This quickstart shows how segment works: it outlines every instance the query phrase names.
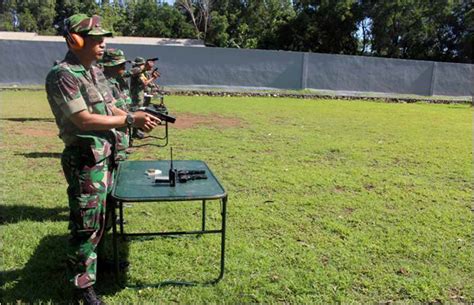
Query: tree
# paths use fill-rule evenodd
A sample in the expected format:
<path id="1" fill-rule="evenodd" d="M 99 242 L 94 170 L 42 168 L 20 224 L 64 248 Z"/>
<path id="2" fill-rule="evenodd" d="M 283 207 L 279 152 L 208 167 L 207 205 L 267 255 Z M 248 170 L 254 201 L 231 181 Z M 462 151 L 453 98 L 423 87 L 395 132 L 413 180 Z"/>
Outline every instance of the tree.
<path id="1" fill-rule="evenodd" d="M 183 13 L 187 15 L 194 29 L 196 38 L 206 40 L 208 29 L 210 25 L 211 16 L 211 12 L 214 4 L 214 0 L 178 0 L 175 2 L 175 6 L 183 11 Z"/>
<path id="2" fill-rule="evenodd" d="M 0 2 L 0 29 L 10 31 L 20 31 L 37 32 L 41 34 L 50 34 L 54 33 L 53 22 L 55 12 L 54 10 L 55 0 L 37 0 L 23 1 L 8 0 Z"/>
<path id="3" fill-rule="evenodd" d="M 64 19 L 76 13 L 95 14 L 101 15 L 103 26 L 113 31 L 116 35 L 203 39 L 207 45 L 224 47 L 276 49 L 344 54 L 358 54 L 400 58 L 464 62 L 472 62 L 474 42 L 474 10 L 472 0 L 305 0 L 176 0 L 172 7 L 160 0 L 31 0 L 26 1 L 12 0 L 1 0 L 0 5 L 0 31 L 28 31 L 43 34 L 62 34 Z"/>
<path id="4" fill-rule="evenodd" d="M 465 0 L 460 3 L 455 7 L 454 12 L 452 16 L 452 20 L 451 24 L 452 32 L 454 37 L 453 42 L 455 53 L 454 57 L 456 61 L 469 63 L 473 63 L 474 59 L 474 6 L 472 2 Z"/>
<path id="5" fill-rule="evenodd" d="M 217 11 L 213 11 L 210 17 L 212 21 L 209 26 L 209 29 L 206 38 L 206 43 L 209 45 L 221 47 L 226 47 L 228 43 L 229 36 L 227 32 L 229 25 L 228 21 L 226 16 L 220 15 Z"/>
<path id="6" fill-rule="evenodd" d="M 195 32 L 196 38 L 199 39 L 201 35 L 199 28 L 197 17 L 197 10 L 195 4 L 192 0 L 177 0 L 176 2 L 176 6 L 180 8 L 188 15 L 190 19 Z"/>
<path id="7" fill-rule="evenodd" d="M 427 1 L 405 0 L 397 1 L 367 1 L 371 4 L 368 16 L 373 20 L 372 33 L 372 47 L 374 55 L 381 56 L 412 59 L 422 59 L 448 61 L 466 61 L 470 56 L 463 55 L 464 45 L 461 41 L 469 42 L 469 30 L 469 12 L 472 12 L 472 3 L 468 1 L 436 0 Z"/>
<path id="8" fill-rule="evenodd" d="M 278 48 L 278 29 L 296 16 L 290 0 L 265 0 L 263 1 L 249 1 L 247 6 L 244 10 L 244 22 L 249 25 L 249 39 L 254 40 L 257 48 L 266 49 L 271 49 Z"/>
<path id="9" fill-rule="evenodd" d="M 37 32 L 38 29 L 36 21 L 34 17 L 28 8 L 24 8 L 20 14 L 19 12 L 19 28 L 21 31 L 32 32 Z"/>
<path id="10" fill-rule="evenodd" d="M 274 47 L 278 29 L 283 24 L 287 23 L 295 14 L 290 0 L 269 0 L 253 1 L 231 0 L 214 0 L 215 13 L 211 15 L 210 27 L 214 28 L 214 21 L 226 26 L 226 35 L 220 35 L 221 38 L 227 37 L 225 43 L 222 38 L 218 45 L 221 46 L 245 48 L 259 48 L 268 49 Z"/>
<path id="11" fill-rule="evenodd" d="M 16 5 L 16 1 L 14 0 L 6 0 L 4 1 L 0 1 L 0 30 L 3 31 L 15 31 L 17 28 L 16 24 L 17 18 L 16 9 L 15 11 Z"/>
<path id="12" fill-rule="evenodd" d="M 111 3 L 108 1 L 102 1 L 102 4 L 100 8 L 100 13 L 102 25 L 105 28 L 112 31 L 114 34 L 119 36 L 123 34 L 121 31 L 124 27 L 128 25 L 125 14 L 125 8 L 120 5 L 116 0 Z"/>
<path id="13" fill-rule="evenodd" d="M 283 49 L 342 54 L 355 54 L 358 48 L 357 25 L 363 18 L 362 10 L 359 1 L 355 0 L 295 0 L 296 17 L 286 24 L 283 24 L 280 28 L 278 37 L 279 47 Z"/>
<path id="14" fill-rule="evenodd" d="M 127 9 L 125 15 L 128 22 L 116 26 L 124 35 L 129 36 L 162 37 L 177 38 L 188 38 L 193 36 L 193 29 L 186 21 L 185 17 L 174 7 L 167 4 L 160 5 L 151 0 L 141 1 L 139 4 L 130 2 L 126 5 Z"/>
<path id="15" fill-rule="evenodd" d="M 63 24 L 65 19 L 74 14 L 81 13 L 87 14 L 89 16 L 100 13 L 100 8 L 95 0 L 84 0 L 80 1 L 72 0 L 56 0 L 55 9 L 55 16 L 53 22 L 57 34 L 61 35 L 63 30 Z"/>

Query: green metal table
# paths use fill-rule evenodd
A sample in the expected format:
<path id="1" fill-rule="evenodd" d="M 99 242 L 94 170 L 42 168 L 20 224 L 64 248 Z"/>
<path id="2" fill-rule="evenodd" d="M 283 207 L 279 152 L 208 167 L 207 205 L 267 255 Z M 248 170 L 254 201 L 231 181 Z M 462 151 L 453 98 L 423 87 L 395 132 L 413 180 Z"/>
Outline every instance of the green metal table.
<path id="1" fill-rule="evenodd" d="M 148 236 L 152 235 L 161 236 L 195 234 L 221 234 L 220 272 L 217 278 L 208 283 L 216 283 L 222 279 L 224 274 L 226 218 L 227 193 L 207 165 L 203 161 L 193 160 L 173 160 L 173 167 L 178 170 L 184 169 L 191 170 L 204 170 L 208 178 L 203 180 L 195 180 L 184 183 L 177 182 L 176 186 L 172 187 L 166 183 L 155 183 L 154 180 L 146 175 L 147 169 L 157 169 L 162 171 L 166 176 L 170 166 L 170 161 L 166 160 L 158 161 L 126 161 L 119 164 L 114 187 L 112 191 L 115 208 L 112 209 L 112 219 L 117 219 L 116 210 L 118 207 L 119 213 L 118 221 L 120 228 L 120 232 L 117 232 L 117 222 L 113 221 L 113 246 L 115 270 L 118 279 L 119 271 L 119 257 L 117 243 L 118 237 Z M 169 202 L 171 201 L 200 201 L 202 205 L 202 221 L 200 229 L 193 231 L 160 232 L 146 233 L 125 233 L 123 218 L 123 202 Z M 221 229 L 206 229 L 206 200 L 219 200 L 221 203 Z M 176 284 L 197 284 L 192 282 L 172 282 Z"/>

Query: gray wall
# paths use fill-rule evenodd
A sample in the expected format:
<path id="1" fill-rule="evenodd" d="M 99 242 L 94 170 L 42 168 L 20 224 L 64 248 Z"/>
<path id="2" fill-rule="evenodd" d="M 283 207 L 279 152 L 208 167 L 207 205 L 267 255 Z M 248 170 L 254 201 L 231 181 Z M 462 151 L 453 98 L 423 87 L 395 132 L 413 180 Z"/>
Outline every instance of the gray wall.
<path id="1" fill-rule="evenodd" d="M 159 82 L 164 85 L 175 86 L 247 87 L 258 88 L 303 89 L 309 88 L 323 90 L 393 93 L 400 94 L 466 96 L 473 96 L 474 65 L 367 57 L 279 51 L 186 47 L 139 45 L 128 44 L 116 45 L 111 44 L 107 46 L 123 49 L 130 59 L 139 56 L 161 58 L 158 63 L 162 76 Z M 55 60 L 63 58 L 67 48 L 63 42 L 24 41 L 0 40 L 0 84 L 38 85 L 44 83 L 45 76 Z"/>

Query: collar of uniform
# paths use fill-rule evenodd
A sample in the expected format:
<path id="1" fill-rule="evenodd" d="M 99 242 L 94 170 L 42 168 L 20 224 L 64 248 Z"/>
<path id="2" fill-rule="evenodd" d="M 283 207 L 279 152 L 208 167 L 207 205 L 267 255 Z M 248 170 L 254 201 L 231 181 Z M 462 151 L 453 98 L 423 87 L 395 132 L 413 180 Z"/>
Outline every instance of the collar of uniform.
<path id="1" fill-rule="evenodd" d="M 85 67 L 81 64 L 78 58 L 70 51 L 68 51 L 68 52 L 66 55 L 65 60 L 69 65 L 70 69 L 74 71 L 75 72 L 84 72 L 86 71 Z"/>

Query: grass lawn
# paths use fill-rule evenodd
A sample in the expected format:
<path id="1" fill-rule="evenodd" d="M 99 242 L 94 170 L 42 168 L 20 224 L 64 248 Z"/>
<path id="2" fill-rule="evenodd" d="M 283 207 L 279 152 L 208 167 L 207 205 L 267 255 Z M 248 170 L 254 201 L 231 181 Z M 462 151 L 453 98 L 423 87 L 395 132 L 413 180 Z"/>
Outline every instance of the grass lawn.
<path id="1" fill-rule="evenodd" d="M 215 286 L 195 287 L 144 287 L 168 279 L 208 280 L 218 274 L 219 236 L 172 238 L 136 239 L 124 244 L 121 250 L 132 263 L 125 277 L 127 288 L 119 288 L 109 276 L 98 277 L 98 289 L 108 304 L 153 303 L 239 303 L 428 302 L 474 302 L 473 272 L 472 187 L 472 107 L 465 105 L 392 104 L 358 101 L 304 100 L 259 98 L 166 97 L 167 106 L 179 121 L 169 130 L 175 159 L 197 159 L 206 161 L 229 193 L 226 268 L 224 279 Z M 1 237 L 2 303 L 71 301 L 71 294 L 64 272 L 64 253 L 68 238 L 66 186 L 60 164 L 62 146 L 44 92 L 0 91 Z M 134 204 L 124 210 L 129 230 L 194 229 L 200 224 L 199 204 Z M 138 147 L 129 159 L 168 159 L 169 148 Z M 220 219 L 218 202 L 208 202 L 208 224 L 217 226 Z"/>

